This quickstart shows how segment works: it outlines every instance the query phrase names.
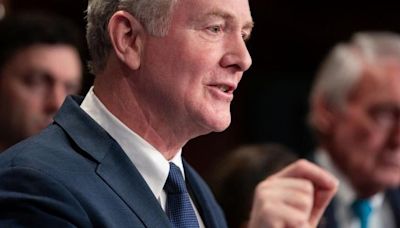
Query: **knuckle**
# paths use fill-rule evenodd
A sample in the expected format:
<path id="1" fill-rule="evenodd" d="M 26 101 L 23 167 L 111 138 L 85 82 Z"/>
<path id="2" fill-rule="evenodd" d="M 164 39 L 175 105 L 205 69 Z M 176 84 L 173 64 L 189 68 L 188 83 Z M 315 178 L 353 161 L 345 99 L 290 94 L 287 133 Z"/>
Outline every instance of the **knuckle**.
<path id="1" fill-rule="evenodd" d="M 303 191 L 307 194 L 309 194 L 313 195 L 314 193 L 314 186 L 312 182 L 308 181 L 304 181 L 303 187 Z"/>
<path id="2" fill-rule="evenodd" d="M 300 159 L 295 163 L 300 167 L 305 168 L 309 166 L 310 164 L 310 162 L 305 159 Z"/>
<path id="3" fill-rule="evenodd" d="M 308 222 L 306 217 L 300 216 L 302 217 L 298 217 L 291 220 L 289 222 L 287 225 L 287 227 L 294 228 L 298 228 L 305 227 L 305 226 L 307 223 Z"/>

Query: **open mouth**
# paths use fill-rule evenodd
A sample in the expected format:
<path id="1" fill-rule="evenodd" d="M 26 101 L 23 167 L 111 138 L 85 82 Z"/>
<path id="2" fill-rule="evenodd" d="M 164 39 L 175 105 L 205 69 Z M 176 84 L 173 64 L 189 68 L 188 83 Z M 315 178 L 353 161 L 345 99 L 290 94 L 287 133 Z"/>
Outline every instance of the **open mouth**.
<path id="1" fill-rule="evenodd" d="M 236 88 L 233 84 L 231 85 L 227 83 L 222 84 L 222 83 L 220 84 L 215 84 L 210 86 L 218 88 L 218 90 L 224 93 L 230 94 L 234 94 L 233 93 Z"/>
<path id="2" fill-rule="evenodd" d="M 233 88 L 227 85 L 220 85 L 222 86 L 218 86 L 219 90 L 220 90 L 225 93 L 233 93 Z"/>
<path id="3" fill-rule="evenodd" d="M 237 87 L 233 84 L 225 83 L 217 83 L 215 84 L 209 85 L 210 90 L 215 97 L 216 98 L 220 100 L 223 100 L 227 102 L 231 102 L 233 98 L 233 94 L 236 88 Z"/>

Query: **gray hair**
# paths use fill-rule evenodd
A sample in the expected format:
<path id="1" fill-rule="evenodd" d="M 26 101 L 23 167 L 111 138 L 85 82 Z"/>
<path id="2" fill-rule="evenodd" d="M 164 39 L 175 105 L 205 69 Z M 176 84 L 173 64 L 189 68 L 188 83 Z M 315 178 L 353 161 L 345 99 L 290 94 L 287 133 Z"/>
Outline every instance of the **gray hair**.
<path id="1" fill-rule="evenodd" d="M 87 31 L 86 35 L 88 46 L 92 59 L 90 66 L 94 74 L 100 72 L 104 69 L 112 47 L 108 31 L 108 22 L 114 13 L 119 10 L 123 10 L 133 15 L 145 28 L 149 34 L 156 36 L 163 36 L 167 34 L 169 26 L 171 14 L 174 6 L 179 0 L 89 0 L 87 11 Z"/>
<path id="2" fill-rule="evenodd" d="M 400 61 L 400 35 L 389 32 L 361 32 L 355 34 L 349 43 L 341 43 L 335 46 L 325 60 L 316 76 L 315 82 L 311 91 L 310 101 L 311 107 L 317 98 L 323 97 L 327 104 L 335 108 L 344 109 L 350 92 L 361 79 L 364 67 L 374 65 L 380 65 L 390 58 L 394 58 Z M 315 128 L 312 113 L 309 114 L 309 121 L 311 126 Z"/>

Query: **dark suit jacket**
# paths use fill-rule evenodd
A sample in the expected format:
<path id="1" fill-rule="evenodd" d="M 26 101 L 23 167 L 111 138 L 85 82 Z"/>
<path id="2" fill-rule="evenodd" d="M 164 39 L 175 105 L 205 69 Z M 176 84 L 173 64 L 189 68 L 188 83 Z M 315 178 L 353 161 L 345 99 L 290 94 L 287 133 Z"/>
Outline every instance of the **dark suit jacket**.
<path id="1" fill-rule="evenodd" d="M 16 145 L 0 155 L 0 227 L 50 227 L 54 228 L 71 227 L 142 227 L 157 228 L 171 227 L 169 220 L 148 186 L 138 171 L 114 139 L 81 109 L 79 105 L 82 99 L 68 97 L 55 118 L 55 122 L 41 133 Z M 184 161 L 186 180 L 206 227 L 226 227 L 226 223 L 222 212 L 206 184 L 196 172 Z"/>
<path id="2" fill-rule="evenodd" d="M 400 227 L 400 189 L 391 189 L 393 190 L 388 190 L 385 194 L 389 201 L 393 213 L 395 227 Z M 338 226 L 338 222 L 336 218 L 335 207 L 335 200 L 333 200 L 328 207 L 323 216 L 320 223 L 319 228 L 342 228 Z"/>
<path id="3" fill-rule="evenodd" d="M 390 204 L 393 214 L 394 220 L 395 218 L 394 224 L 398 227 L 400 228 L 400 189 L 390 189 L 385 192 L 385 197 L 389 200 Z M 318 226 L 318 228 L 343 228 L 338 226 L 338 223 L 335 210 L 335 198 L 333 198 L 333 199 L 328 206 L 323 215 Z M 310 161 L 315 162 L 316 162 L 314 156 L 309 156 L 311 157 L 307 157 Z"/>

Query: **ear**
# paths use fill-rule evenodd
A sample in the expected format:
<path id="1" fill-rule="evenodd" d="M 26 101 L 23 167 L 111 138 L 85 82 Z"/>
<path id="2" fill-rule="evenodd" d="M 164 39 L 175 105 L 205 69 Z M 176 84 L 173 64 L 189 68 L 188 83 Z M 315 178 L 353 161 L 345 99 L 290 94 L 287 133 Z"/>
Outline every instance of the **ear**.
<path id="1" fill-rule="evenodd" d="M 133 70 L 137 70 L 140 66 L 141 60 L 141 53 L 143 46 L 143 42 L 145 31 L 143 27 L 139 21 L 132 15 L 125 11 L 117 11 L 110 19 L 108 26 L 108 30 L 112 46 L 117 57 L 120 61 L 124 62 L 127 66 Z"/>
<path id="2" fill-rule="evenodd" d="M 312 115 L 311 119 L 312 123 L 317 129 L 319 132 L 325 135 L 331 133 L 335 125 L 336 121 L 335 120 L 338 113 L 331 105 L 323 96 L 318 96 L 312 100 Z"/>

